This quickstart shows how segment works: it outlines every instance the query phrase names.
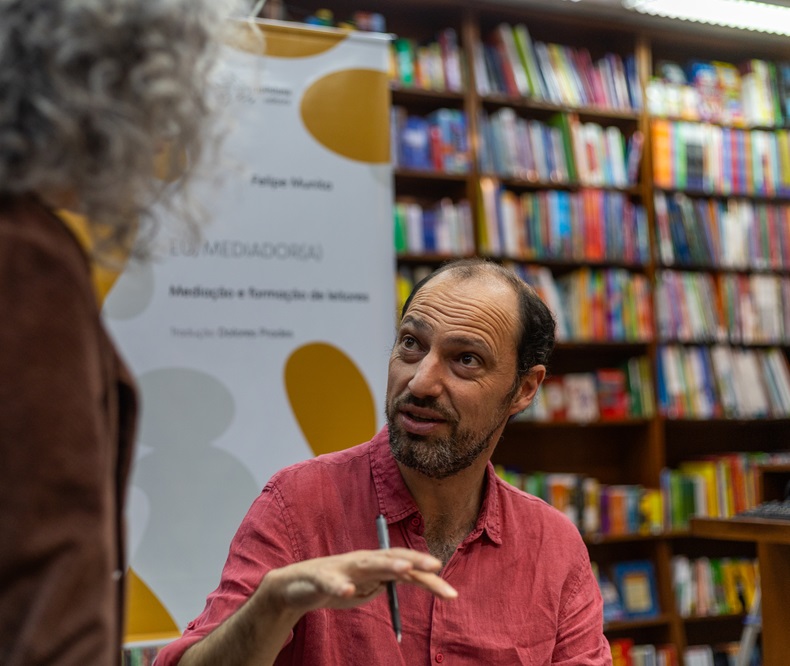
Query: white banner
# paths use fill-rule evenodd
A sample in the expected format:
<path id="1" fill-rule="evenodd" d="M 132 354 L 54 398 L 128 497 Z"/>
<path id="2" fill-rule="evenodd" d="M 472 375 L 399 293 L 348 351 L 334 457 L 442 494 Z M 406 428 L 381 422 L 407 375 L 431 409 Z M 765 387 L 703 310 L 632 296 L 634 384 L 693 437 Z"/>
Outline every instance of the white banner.
<path id="1" fill-rule="evenodd" d="M 275 470 L 312 456 L 367 440 L 382 424 L 387 361 L 395 323 L 391 172 L 388 153 L 389 94 L 387 84 L 387 41 L 386 37 L 265 22 L 265 45 L 250 25 L 240 28 L 233 47 L 226 48 L 216 78 L 219 94 L 231 111 L 233 125 L 222 146 L 223 183 L 202 192 L 212 220 L 198 246 L 179 239 L 168 242 L 165 260 L 125 271 L 109 294 L 104 309 L 107 324 L 138 379 L 142 395 L 142 412 L 129 506 L 130 602 L 128 640 L 172 635 L 201 611 L 206 596 L 217 584 L 230 540 L 251 502 Z"/>

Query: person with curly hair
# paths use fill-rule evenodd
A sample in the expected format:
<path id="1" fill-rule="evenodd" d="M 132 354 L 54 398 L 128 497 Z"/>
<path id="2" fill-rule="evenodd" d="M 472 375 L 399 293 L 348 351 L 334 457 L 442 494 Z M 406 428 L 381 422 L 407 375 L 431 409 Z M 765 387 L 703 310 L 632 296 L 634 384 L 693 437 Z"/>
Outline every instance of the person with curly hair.
<path id="1" fill-rule="evenodd" d="M 136 393 L 133 381 L 104 329 L 91 280 L 91 265 L 131 254 L 144 255 L 157 226 L 152 207 L 189 186 L 191 170 L 211 134 L 208 78 L 225 5 L 203 0 L 0 0 L 0 536 L 0 665 L 116 665 L 121 659 L 124 553 L 122 521 L 135 424 Z M 189 160 L 176 183 L 155 179 L 155 159 L 165 145 Z M 71 209 L 86 219 L 90 243 L 80 243 L 60 214 L 61 207 Z M 198 218 L 185 203 L 178 208 L 179 219 L 195 230 Z"/>

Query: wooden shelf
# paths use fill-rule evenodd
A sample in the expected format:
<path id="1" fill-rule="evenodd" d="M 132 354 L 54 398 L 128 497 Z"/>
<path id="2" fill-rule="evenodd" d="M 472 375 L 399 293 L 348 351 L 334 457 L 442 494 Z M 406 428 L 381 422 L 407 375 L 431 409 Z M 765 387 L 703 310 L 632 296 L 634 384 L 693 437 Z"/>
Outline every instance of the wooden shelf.
<path id="1" fill-rule="evenodd" d="M 634 110 L 598 107 L 577 107 L 526 98 L 514 97 L 502 95 L 487 95 L 479 97 L 481 102 L 484 106 L 500 107 L 506 106 L 520 109 L 545 111 L 552 112 L 573 113 L 590 118 L 607 119 L 615 119 L 633 121 L 639 120 L 641 115 L 639 111 Z"/>
<path id="2" fill-rule="evenodd" d="M 699 616 L 686 616 L 682 618 L 685 623 L 695 623 L 718 622 L 726 622 L 735 620 L 742 621 L 747 615 L 743 613 L 728 613 L 724 614 Z"/>
<path id="3" fill-rule="evenodd" d="M 445 181 L 464 182 L 469 178 L 469 174 L 463 173 L 449 173 L 427 170 L 422 170 L 402 169 L 400 168 L 393 171 L 396 182 L 400 180 L 414 179 L 418 180 Z"/>
<path id="4" fill-rule="evenodd" d="M 717 519 L 711 518 L 691 518 L 691 532 L 696 536 L 714 539 L 755 542 L 763 541 L 777 544 L 790 545 L 790 520 L 774 520 L 744 517 L 744 518 Z M 790 572 L 790 562 L 787 570 Z"/>
<path id="5" fill-rule="evenodd" d="M 790 202 L 790 193 L 769 195 L 761 193 L 747 193 L 742 192 L 736 193 L 726 193 L 699 189 L 679 188 L 664 188 L 656 186 L 655 190 L 660 190 L 669 193 L 681 193 L 694 198 L 731 199 L 739 199 L 759 202 L 786 203 Z"/>
<path id="6" fill-rule="evenodd" d="M 558 272 L 564 272 L 585 267 L 594 268 L 622 268 L 634 272 L 645 273 L 649 268 L 643 264 L 613 260 L 601 260 L 565 258 L 502 256 L 488 257 L 497 261 L 510 261 L 523 264 L 546 266 Z M 398 263 L 419 264 L 429 264 L 438 263 L 453 258 L 458 258 L 463 255 L 452 254 L 399 254 L 395 256 Z M 628 341 L 589 341 L 569 344 L 635 344 Z"/>
<path id="7" fill-rule="evenodd" d="M 651 618 L 624 620 L 609 622 L 604 624 L 604 632 L 616 632 L 625 631 L 648 627 L 654 627 L 666 625 L 671 622 L 671 614 L 664 613 Z"/>
<path id="8" fill-rule="evenodd" d="M 558 429 L 591 428 L 615 428 L 638 427 L 645 426 L 653 421 L 649 418 L 641 418 L 634 417 L 625 419 L 599 420 L 586 422 L 576 421 L 545 421 L 522 419 L 511 422 L 511 426 L 515 426 L 518 424 L 528 425 L 535 428 Z"/>
<path id="9" fill-rule="evenodd" d="M 556 343 L 556 350 L 572 350 L 579 349 L 588 351 L 592 351 L 596 349 L 604 349 L 619 348 L 623 351 L 644 352 L 650 341 L 608 340 L 595 340 L 573 341 L 561 341 Z"/>
<path id="10" fill-rule="evenodd" d="M 461 103 L 467 96 L 463 93 L 448 91 L 427 90 L 418 88 L 401 87 L 391 83 L 391 91 L 393 102 L 405 104 L 427 100 L 432 100 Z"/>
<path id="11" fill-rule="evenodd" d="M 658 539 L 665 538 L 664 533 L 647 534 L 635 533 L 630 534 L 608 535 L 596 534 L 584 535 L 583 538 L 588 545 L 600 545 L 646 541 L 653 541 Z"/>
<path id="12" fill-rule="evenodd" d="M 718 121 L 688 118 L 673 116 L 668 116 L 650 115 L 650 121 L 657 120 L 666 120 L 672 122 L 683 122 L 710 125 L 723 128 L 749 131 L 754 130 L 775 131 L 789 128 L 786 126 L 750 125 L 736 125 L 729 123 L 725 123 Z"/>
<path id="13" fill-rule="evenodd" d="M 784 666 L 790 653 L 790 634 L 787 630 L 790 619 L 790 609 L 787 602 L 790 590 L 790 521 L 735 517 L 730 519 L 712 519 L 694 518 L 691 522 L 692 532 L 697 536 L 715 539 L 752 542 L 756 543 L 760 575 L 762 647 L 764 666 Z"/>
<path id="14" fill-rule="evenodd" d="M 668 425 L 694 425 L 703 424 L 711 426 L 721 425 L 732 426 L 744 426 L 764 424 L 785 424 L 790 425 L 790 418 L 778 418 L 770 417 L 749 419 L 747 418 L 726 418 L 722 417 L 712 418 L 669 418 L 661 416 L 661 419 Z"/>
<path id="15" fill-rule="evenodd" d="M 668 264 L 658 263 L 656 268 L 660 270 L 689 271 L 687 272 L 704 272 L 716 274 L 759 274 L 786 275 L 790 274 L 790 267 L 728 267 L 710 264 L 680 264 L 682 263 Z"/>
<path id="16" fill-rule="evenodd" d="M 551 189 L 577 191 L 582 189 L 620 192 L 632 196 L 642 195 L 641 188 L 637 185 L 620 186 L 612 185 L 596 185 L 573 181 L 564 182 L 560 181 L 545 181 L 524 179 L 515 177 L 492 173 L 482 173 L 479 177 L 498 180 L 502 184 L 510 188 L 519 189 L 542 190 Z"/>
<path id="17" fill-rule="evenodd" d="M 615 260 L 575 258 L 531 257 L 509 256 L 500 256 L 492 257 L 501 261 L 512 261 L 520 263 L 537 265 L 549 267 L 556 271 L 564 271 L 576 269 L 584 267 L 597 268 L 624 268 L 632 271 L 641 273 L 647 271 L 648 267 L 643 264 Z"/>
<path id="18" fill-rule="evenodd" d="M 439 264 L 450 259 L 457 259 L 460 255 L 438 254 L 422 254 L 418 255 L 410 254 L 400 254 L 396 256 L 397 263 L 412 264 Z M 476 255 L 469 255 L 470 257 Z"/>

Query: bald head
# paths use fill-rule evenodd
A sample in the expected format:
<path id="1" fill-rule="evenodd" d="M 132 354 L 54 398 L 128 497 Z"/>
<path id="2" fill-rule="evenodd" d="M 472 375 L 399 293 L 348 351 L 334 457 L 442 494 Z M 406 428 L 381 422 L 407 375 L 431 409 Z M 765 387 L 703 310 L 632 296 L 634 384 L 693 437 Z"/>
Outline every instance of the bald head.
<path id="1" fill-rule="evenodd" d="M 554 346 L 555 334 L 555 324 L 553 315 L 534 290 L 511 270 L 493 262 L 478 258 L 457 260 L 444 264 L 416 285 L 403 306 L 401 317 L 405 316 L 416 294 L 427 284 L 435 280 L 450 280 L 469 283 L 469 289 L 475 289 L 476 280 L 498 280 L 509 286 L 517 296 L 517 309 L 518 329 L 516 333 L 517 355 L 517 372 L 519 376 L 525 375 L 536 365 L 546 366 Z"/>

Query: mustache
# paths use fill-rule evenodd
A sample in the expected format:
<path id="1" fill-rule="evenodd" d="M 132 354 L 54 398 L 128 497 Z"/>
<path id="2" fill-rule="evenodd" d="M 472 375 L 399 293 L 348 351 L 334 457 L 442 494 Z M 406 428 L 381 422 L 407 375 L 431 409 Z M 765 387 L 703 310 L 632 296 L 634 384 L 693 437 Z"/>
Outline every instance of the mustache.
<path id="1" fill-rule="evenodd" d="M 454 422 L 458 420 L 456 414 L 440 404 L 437 398 L 431 397 L 420 398 L 415 396 L 410 393 L 407 393 L 397 399 L 394 405 L 396 411 L 403 406 L 408 405 L 431 410 L 439 414 L 441 417 L 449 422 Z"/>

